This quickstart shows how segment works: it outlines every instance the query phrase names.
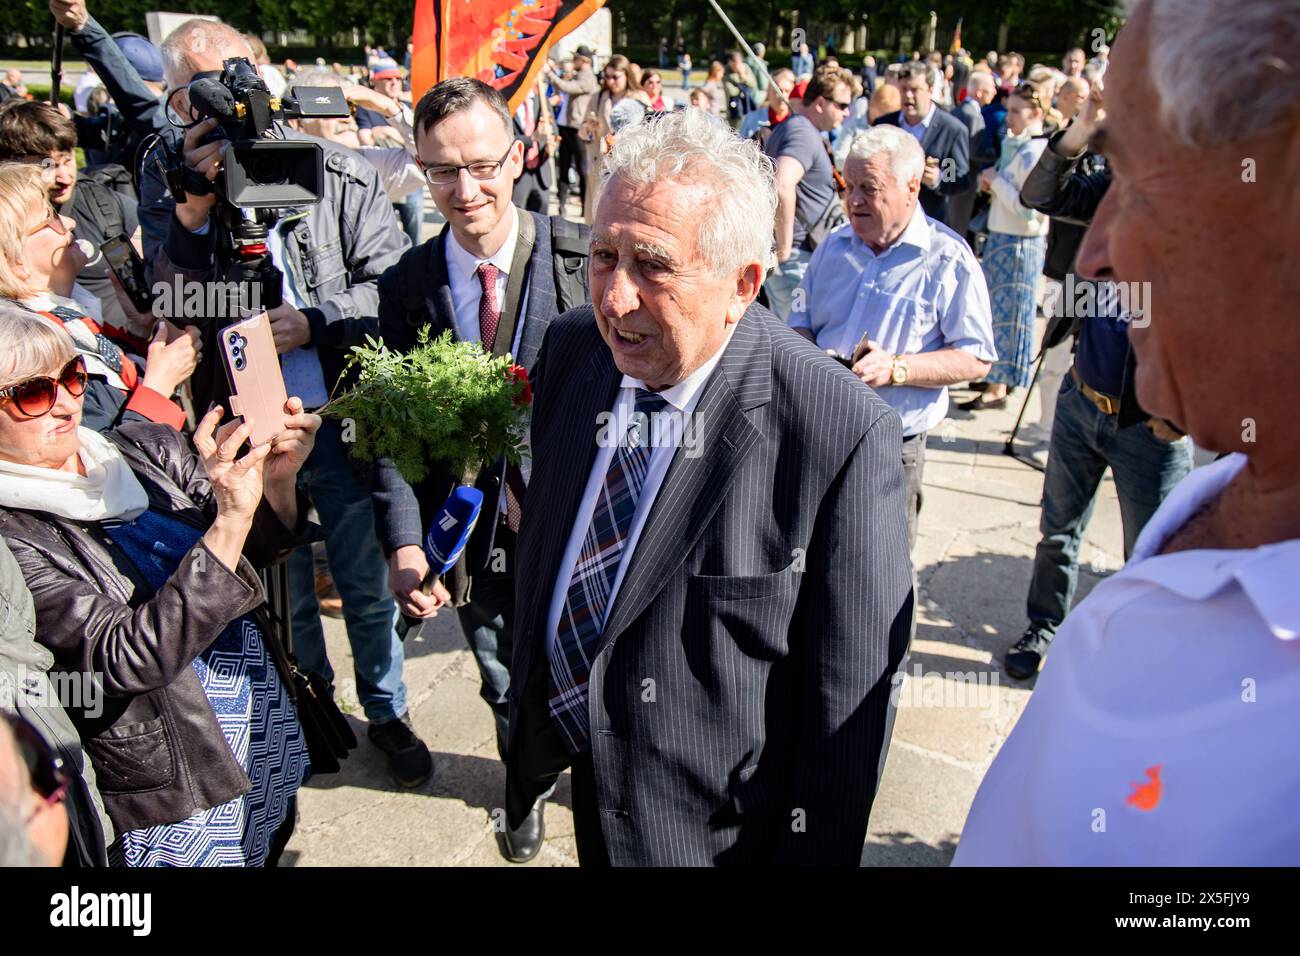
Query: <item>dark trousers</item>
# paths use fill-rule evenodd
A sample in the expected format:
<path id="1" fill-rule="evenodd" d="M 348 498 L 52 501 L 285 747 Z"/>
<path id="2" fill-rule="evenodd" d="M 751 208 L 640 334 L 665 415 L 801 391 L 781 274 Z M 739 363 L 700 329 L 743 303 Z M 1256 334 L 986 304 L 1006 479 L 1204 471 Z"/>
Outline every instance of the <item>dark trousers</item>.
<path id="1" fill-rule="evenodd" d="M 602 833 L 592 754 L 589 750 L 574 756 L 571 771 L 571 791 L 576 845 L 580 866 L 587 868 L 610 868 L 610 861 Z"/>
<path id="2" fill-rule="evenodd" d="M 1082 393 L 1072 375 L 1066 375 L 1062 383 L 1057 402 L 1044 481 L 1040 530 L 1027 602 L 1027 615 L 1032 626 L 1050 639 L 1064 619 L 1072 603 L 1077 583 L 1080 544 L 1092 515 L 1103 474 L 1109 465 L 1113 475 L 1123 524 L 1124 560 L 1128 559 L 1141 530 L 1174 486 L 1192 469 L 1191 439 L 1166 442 L 1155 436 L 1144 421 L 1121 427 L 1117 416 L 1105 414 Z"/>
<path id="3" fill-rule="evenodd" d="M 287 809 L 285 819 L 277 830 L 273 837 L 264 866 L 268 868 L 277 867 L 280 859 L 295 829 L 296 823 L 296 795 L 290 802 Z"/>
<path id="4" fill-rule="evenodd" d="M 584 166 L 585 151 L 584 144 L 579 141 L 576 127 L 559 126 L 560 144 L 558 154 L 556 171 L 558 195 L 562 214 L 570 190 L 569 169 L 575 170 L 578 183 L 578 195 L 580 199 L 585 195 L 586 183 L 586 172 Z"/>
<path id="5" fill-rule="evenodd" d="M 527 211 L 544 213 L 548 212 L 548 198 L 549 190 L 543 186 L 542 170 L 539 166 L 537 170 L 524 170 L 514 184 L 512 199 L 517 206 Z"/>
<path id="6" fill-rule="evenodd" d="M 513 651 L 514 595 L 515 580 L 513 573 L 479 573 L 474 576 L 470 603 L 456 611 L 479 670 L 481 681 L 480 695 L 492 710 L 495 722 L 499 755 L 504 761 L 508 736 L 510 665 Z M 512 569 L 514 558 L 513 536 L 507 529 L 498 529 L 496 545 L 504 548 L 506 567 Z"/>
<path id="7" fill-rule="evenodd" d="M 918 529 L 919 512 L 922 506 L 923 498 L 922 484 L 925 459 L 925 450 L 926 432 L 904 438 L 902 444 L 902 461 L 906 485 L 907 524 L 910 548 L 915 548 Z"/>

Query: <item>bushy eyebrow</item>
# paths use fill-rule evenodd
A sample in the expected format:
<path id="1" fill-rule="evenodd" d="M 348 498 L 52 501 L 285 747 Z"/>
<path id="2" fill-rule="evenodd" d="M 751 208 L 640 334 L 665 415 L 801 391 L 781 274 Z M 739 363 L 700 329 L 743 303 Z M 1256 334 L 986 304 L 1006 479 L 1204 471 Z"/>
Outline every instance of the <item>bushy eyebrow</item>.
<path id="1" fill-rule="evenodd" d="M 645 241 L 639 241 L 633 244 L 633 248 L 636 252 L 654 257 L 669 263 L 674 263 L 674 258 L 666 248 L 658 244 Z M 613 237 L 607 234 L 592 231 L 591 236 L 591 241 L 593 245 L 613 246 L 617 244 Z"/>

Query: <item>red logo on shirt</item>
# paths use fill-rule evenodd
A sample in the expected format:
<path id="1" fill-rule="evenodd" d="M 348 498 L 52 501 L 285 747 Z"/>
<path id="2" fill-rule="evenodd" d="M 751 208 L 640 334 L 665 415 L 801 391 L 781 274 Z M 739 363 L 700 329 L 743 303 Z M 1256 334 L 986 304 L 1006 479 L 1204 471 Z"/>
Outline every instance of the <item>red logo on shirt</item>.
<path id="1" fill-rule="evenodd" d="M 1138 784 L 1131 784 L 1133 791 L 1125 800 L 1128 804 L 1144 811 L 1153 810 L 1161 800 L 1163 786 L 1160 776 L 1162 765 L 1156 765 L 1145 770 L 1149 782 Z"/>

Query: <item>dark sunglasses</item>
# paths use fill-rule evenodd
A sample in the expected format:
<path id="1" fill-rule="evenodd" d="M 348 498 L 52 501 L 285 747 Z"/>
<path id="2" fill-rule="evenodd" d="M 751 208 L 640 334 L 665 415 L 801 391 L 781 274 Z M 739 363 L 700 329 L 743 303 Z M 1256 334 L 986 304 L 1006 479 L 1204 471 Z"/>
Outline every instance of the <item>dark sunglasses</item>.
<path id="1" fill-rule="evenodd" d="M 37 418 L 50 412 L 57 400 L 59 387 L 65 388 L 73 398 L 82 396 L 86 390 L 88 377 L 83 358 L 77 355 L 62 369 L 57 377 L 35 377 L 0 390 L 0 397 L 9 398 L 22 414 L 30 418 Z"/>
<path id="2" fill-rule="evenodd" d="M 37 730 L 25 718 L 5 712 L 0 712 L 15 737 L 18 752 L 28 771 L 33 788 L 43 801 L 24 823 L 28 823 L 43 809 L 60 803 L 67 795 L 68 779 L 63 760 L 46 742 Z"/>

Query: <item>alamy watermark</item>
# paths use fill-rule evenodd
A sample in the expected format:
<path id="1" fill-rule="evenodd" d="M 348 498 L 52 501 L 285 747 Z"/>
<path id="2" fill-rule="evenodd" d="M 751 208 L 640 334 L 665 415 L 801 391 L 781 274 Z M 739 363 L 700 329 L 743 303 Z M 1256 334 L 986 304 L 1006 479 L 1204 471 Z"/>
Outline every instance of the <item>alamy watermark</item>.
<path id="1" fill-rule="evenodd" d="M 597 430 L 596 442 L 598 447 L 616 447 L 625 442 L 629 447 L 682 448 L 686 458 L 693 459 L 702 456 L 703 427 L 698 415 L 684 412 L 671 407 L 652 413 L 633 411 L 623 419 L 623 427 L 619 426 L 620 418 L 614 411 L 603 411 L 596 417 Z"/>
<path id="2" fill-rule="evenodd" d="M 55 707 L 80 711 L 88 718 L 98 718 L 103 712 L 103 690 L 100 682 L 91 672 L 54 670 L 48 672 L 22 667 L 14 671 L 0 671 L 0 709 L 15 713 L 20 705 L 35 708 Z"/>
<path id="3" fill-rule="evenodd" d="M 983 718 L 994 719 L 1000 709 L 999 674 L 994 671 L 964 671 L 950 672 L 926 671 L 920 663 L 914 663 L 910 673 L 900 668 L 891 678 L 891 703 L 896 707 L 961 709 L 978 710 Z"/>

